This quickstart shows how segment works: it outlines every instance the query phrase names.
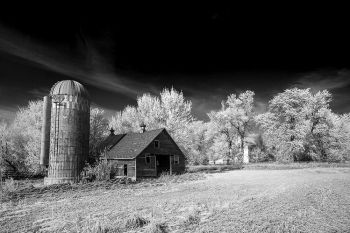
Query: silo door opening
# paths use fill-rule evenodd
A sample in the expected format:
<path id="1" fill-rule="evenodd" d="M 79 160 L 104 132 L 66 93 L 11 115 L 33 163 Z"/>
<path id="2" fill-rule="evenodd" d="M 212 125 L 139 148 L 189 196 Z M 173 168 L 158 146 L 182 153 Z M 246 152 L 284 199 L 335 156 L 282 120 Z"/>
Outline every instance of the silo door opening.
<path id="1" fill-rule="evenodd" d="M 127 176 L 128 172 L 127 174 L 127 164 L 124 164 L 124 176 Z"/>

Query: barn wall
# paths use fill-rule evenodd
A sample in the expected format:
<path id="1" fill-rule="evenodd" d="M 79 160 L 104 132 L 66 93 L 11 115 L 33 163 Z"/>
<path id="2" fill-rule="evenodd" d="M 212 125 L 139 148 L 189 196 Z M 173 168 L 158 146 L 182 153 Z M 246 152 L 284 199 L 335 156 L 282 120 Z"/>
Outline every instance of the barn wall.
<path id="1" fill-rule="evenodd" d="M 178 155 L 179 157 L 179 164 L 172 164 L 172 169 L 173 173 L 183 173 L 185 170 L 185 156 L 172 139 L 169 134 L 164 131 L 158 135 L 154 140 L 158 140 L 160 143 L 160 148 L 155 148 L 154 146 L 154 142 L 151 143 L 138 157 L 137 161 L 137 165 L 138 175 L 142 176 L 142 166 L 146 166 L 144 157 L 146 153 L 154 154 L 167 155 Z"/>
<path id="2" fill-rule="evenodd" d="M 151 165 L 147 164 L 146 165 L 145 157 L 145 153 L 144 153 L 140 155 L 136 158 L 137 177 L 154 177 L 157 175 L 155 165 L 155 158 L 152 158 L 151 163 Z M 152 165 L 154 166 L 151 166 Z"/>
<path id="3" fill-rule="evenodd" d="M 136 179 L 135 166 L 135 160 L 125 160 L 121 159 L 119 160 L 109 160 L 110 164 L 112 165 L 112 169 L 115 173 L 116 176 L 124 176 L 124 166 L 126 163 L 127 167 L 127 177 L 133 178 Z"/>

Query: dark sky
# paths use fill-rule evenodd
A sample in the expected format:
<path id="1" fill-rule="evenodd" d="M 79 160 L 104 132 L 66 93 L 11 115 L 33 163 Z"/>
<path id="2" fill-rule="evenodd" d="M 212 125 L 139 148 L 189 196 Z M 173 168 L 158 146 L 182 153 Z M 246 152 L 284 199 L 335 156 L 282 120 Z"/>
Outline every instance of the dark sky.
<path id="1" fill-rule="evenodd" d="M 229 93 L 236 93 L 249 89 L 256 92 L 256 104 L 260 111 L 264 110 L 268 101 L 274 94 L 295 86 L 316 90 L 329 89 L 334 97 L 332 107 L 334 111 L 341 113 L 350 112 L 350 60 L 347 15 L 339 9 L 326 9 L 319 11 L 314 8 L 298 11 L 288 8 L 276 11 L 257 10 L 228 7 L 165 7 L 160 10 L 156 8 L 93 7 L 77 10 L 65 6 L 61 9 L 52 6 L 44 10 L 38 8 L 34 9 L 13 10 L 2 8 L 0 14 L 0 113 L 4 118 L 31 100 L 41 98 L 48 93 L 50 88 L 55 82 L 65 79 L 73 79 L 85 84 L 91 94 L 93 105 L 103 107 L 109 115 L 127 105 L 136 103 L 136 97 L 146 92 L 157 95 L 165 87 L 173 87 L 178 90 L 182 90 L 185 96 L 192 101 L 194 114 L 198 119 L 207 120 L 206 113 L 211 110 L 220 108 L 220 103 Z"/>

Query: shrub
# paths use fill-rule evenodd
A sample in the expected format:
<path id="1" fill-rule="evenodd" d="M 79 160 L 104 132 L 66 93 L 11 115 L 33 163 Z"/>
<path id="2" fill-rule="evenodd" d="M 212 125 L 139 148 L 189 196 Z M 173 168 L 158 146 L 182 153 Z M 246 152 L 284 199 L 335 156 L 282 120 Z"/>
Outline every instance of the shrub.
<path id="1" fill-rule="evenodd" d="M 96 165 L 92 166 L 90 164 L 86 164 L 81 174 L 81 175 L 83 182 L 98 180 L 96 181 L 110 180 L 112 172 L 112 168 L 111 166 L 106 159 L 101 159 Z"/>
<path id="2" fill-rule="evenodd" d="M 249 154 L 249 158 L 250 162 L 264 162 L 275 161 L 275 157 L 270 153 L 259 148 L 260 147 L 256 147 L 252 149 Z"/>

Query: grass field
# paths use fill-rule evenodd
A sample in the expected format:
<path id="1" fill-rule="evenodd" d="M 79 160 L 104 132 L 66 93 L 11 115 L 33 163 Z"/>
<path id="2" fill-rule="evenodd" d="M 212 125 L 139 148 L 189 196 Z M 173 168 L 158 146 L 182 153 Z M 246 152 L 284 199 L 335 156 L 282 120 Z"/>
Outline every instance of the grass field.
<path id="1" fill-rule="evenodd" d="M 185 174 L 185 179 L 164 177 L 156 181 L 150 181 L 129 185 L 107 185 L 103 184 L 78 188 L 74 186 L 65 188 L 57 187 L 51 190 L 40 189 L 36 195 L 19 195 L 16 200 L 6 201 L 1 204 L 0 217 L 0 232 L 150 232 L 350 232 L 350 168 L 333 167 L 335 168 L 316 168 L 273 170 L 255 170 L 251 169 L 237 170 L 202 175 Z"/>

